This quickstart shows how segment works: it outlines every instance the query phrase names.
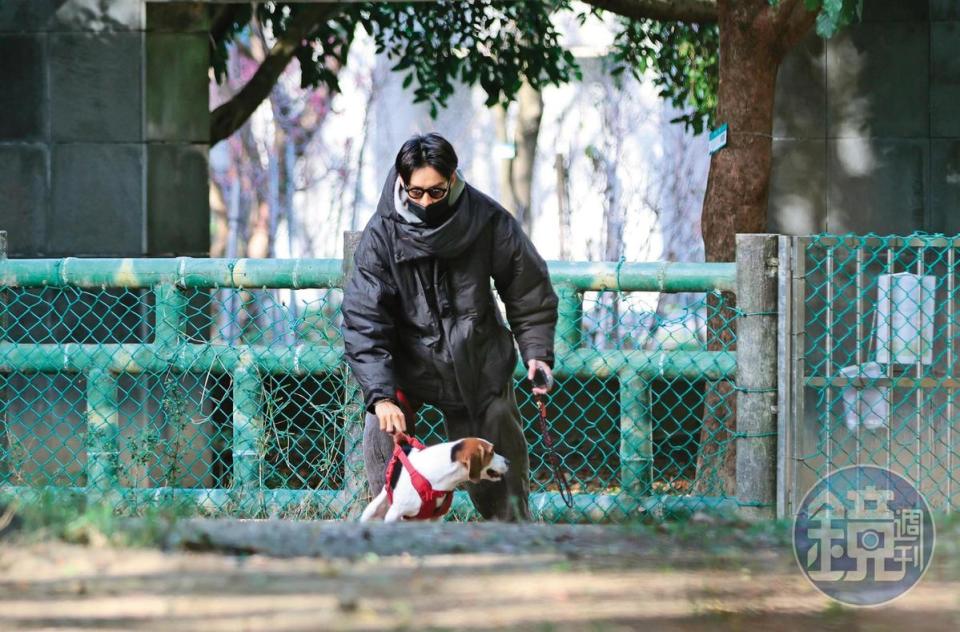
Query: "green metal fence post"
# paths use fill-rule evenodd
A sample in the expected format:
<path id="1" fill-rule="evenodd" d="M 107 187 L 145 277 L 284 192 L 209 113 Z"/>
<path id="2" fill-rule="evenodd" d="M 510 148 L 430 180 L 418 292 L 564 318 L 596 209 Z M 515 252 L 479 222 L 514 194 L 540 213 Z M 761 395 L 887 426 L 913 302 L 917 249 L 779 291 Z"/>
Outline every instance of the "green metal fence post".
<path id="1" fill-rule="evenodd" d="M 8 377 L 0 375 L 0 478 L 5 484 L 9 479 L 9 475 L 12 468 L 10 461 L 10 443 L 8 435 L 7 408 L 9 402 L 7 385 Z M 8 324 L 7 303 L 7 290 L 5 285 L 0 285 L 0 342 L 6 339 L 8 334 L 7 329 Z M 0 263 L 5 263 L 7 259 L 7 231 L 0 231 Z"/>
<path id="2" fill-rule="evenodd" d="M 742 512 L 749 517 L 770 518 L 774 516 L 776 507 L 777 428 L 776 419 L 777 377 L 777 295 L 778 239 L 776 235 L 754 234 L 736 235 L 737 287 L 737 355 L 736 488 L 738 502 L 743 503 Z"/>
<path id="3" fill-rule="evenodd" d="M 159 385 L 162 397 L 160 408 L 166 408 L 180 396 L 178 390 L 180 386 L 177 376 L 171 373 L 176 365 L 177 354 L 180 349 L 183 339 L 186 314 L 187 297 L 173 282 L 163 282 L 154 285 L 154 325 L 153 348 L 160 364 L 167 363 L 165 368 L 148 376 L 147 384 L 141 391 L 147 401 L 151 401 L 151 395 L 155 396 Z M 159 415 L 166 426 L 159 430 L 166 435 L 170 421 L 167 415 Z M 150 422 L 148 418 L 141 421 L 147 428 Z"/>
<path id="4" fill-rule="evenodd" d="M 363 504 L 364 492 L 366 486 L 366 480 L 362 452 L 362 441 L 365 418 L 362 388 L 347 368 L 344 361 L 344 401 L 343 405 L 344 477 L 341 511 L 347 512 L 344 518 L 361 511 Z M 354 267 L 354 255 L 361 236 L 360 232 L 346 231 L 344 235 L 343 276 L 343 287 L 346 288 Z"/>
<path id="5" fill-rule="evenodd" d="M 582 325 L 583 315 L 582 296 L 576 288 L 568 284 L 556 284 L 554 289 L 558 297 L 558 316 L 556 350 L 556 357 L 562 357 L 581 346 L 582 339 Z"/>
<path id="6" fill-rule="evenodd" d="M 118 472 L 119 454 L 118 444 L 119 426 L 119 417 L 116 376 L 108 369 L 101 365 L 95 365 L 86 371 L 87 429 L 87 501 L 100 502 L 111 502 L 111 496 L 119 490 Z"/>
<path id="7" fill-rule="evenodd" d="M 640 373 L 625 372 L 620 373 L 620 425 L 621 445 L 620 449 L 621 471 L 621 486 L 624 493 L 630 497 L 637 499 L 652 493 L 653 423 L 650 405 L 650 392 L 647 383 Z"/>
<path id="8" fill-rule="evenodd" d="M 245 356 L 233 374 L 233 431 L 232 446 L 233 468 L 233 489 L 239 512 L 250 517 L 262 506 L 262 480 L 263 453 L 265 442 L 265 431 L 260 398 L 261 392 L 261 381 L 256 367 L 249 356 Z"/>

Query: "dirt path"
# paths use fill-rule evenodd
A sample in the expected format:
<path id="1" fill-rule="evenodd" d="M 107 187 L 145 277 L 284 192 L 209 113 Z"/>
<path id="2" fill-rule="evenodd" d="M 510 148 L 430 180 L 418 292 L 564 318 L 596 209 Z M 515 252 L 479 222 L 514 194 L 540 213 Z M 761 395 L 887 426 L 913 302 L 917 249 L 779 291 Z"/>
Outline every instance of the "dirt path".
<path id="1" fill-rule="evenodd" d="M 714 630 L 721 629 L 822 630 L 960 630 L 960 577 L 950 555 L 940 555 L 918 588 L 884 608 L 854 609 L 839 607 L 810 587 L 797 570 L 788 548 L 763 533 L 752 538 L 707 530 L 683 534 L 584 526 L 457 524 L 380 526 L 366 530 L 350 524 L 190 521 L 180 525 L 166 538 L 169 551 L 85 546 L 48 542 L 16 545 L 0 541 L 0 629 L 197 630 L 356 630 L 394 628 L 486 629 L 499 627 L 545 630 L 585 629 Z"/>

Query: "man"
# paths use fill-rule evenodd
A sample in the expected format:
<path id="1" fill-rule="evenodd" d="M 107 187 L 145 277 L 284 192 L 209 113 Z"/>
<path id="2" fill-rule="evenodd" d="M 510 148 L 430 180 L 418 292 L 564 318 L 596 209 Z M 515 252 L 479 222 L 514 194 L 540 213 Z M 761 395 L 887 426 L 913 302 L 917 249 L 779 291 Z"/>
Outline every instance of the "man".
<path id="1" fill-rule="evenodd" d="M 443 411 L 448 440 L 474 435 L 491 441 L 511 465 L 504 480 L 469 485 L 468 493 L 484 519 L 528 520 L 529 461 L 511 376 L 517 361 L 514 336 L 531 379 L 538 367 L 548 375 L 547 392 L 551 383 L 557 302 L 545 263 L 516 221 L 502 206 L 464 181 L 453 146 L 437 133 L 413 137 L 402 146 L 387 177 L 376 212 L 365 227 L 355 254 L 355 271 L 345 291 L 342 309 L 346 358 L 363 389 L 367 411 L 363 443 L 364 461 L 371 490 L 375 495 L 384 485 L 385 467 L 394 447 L 393 432 L 414 433 L 414 419 L 406 417 L 396 394 L 399 389 L 416 408 L 427 402 Z M 495 302 L 491 278 L 505 306 L 511 335 Z"/>

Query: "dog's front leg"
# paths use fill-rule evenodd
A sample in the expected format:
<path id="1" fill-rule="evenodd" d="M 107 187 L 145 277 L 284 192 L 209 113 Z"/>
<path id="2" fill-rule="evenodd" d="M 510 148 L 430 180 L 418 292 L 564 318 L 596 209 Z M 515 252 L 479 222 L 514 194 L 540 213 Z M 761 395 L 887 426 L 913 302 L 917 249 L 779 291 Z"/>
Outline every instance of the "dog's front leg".
<path id="1" fill-rule="evenodd" d="M 388 500 L 385 487 L 368 505 L 363 512 L 360 518 L 360 522 L 366 522 L 372 520 L 378 520 L 383 519 L 388 510 Z"/>
<path id="2" fill-rule="evenodd" d="M 393 522 L 400 521 L 403 516 L 403 511 L 399 507 L 398 503 L 393 503 L 388 509 L 384 518 L 384 522 L 388 523 Z"/>

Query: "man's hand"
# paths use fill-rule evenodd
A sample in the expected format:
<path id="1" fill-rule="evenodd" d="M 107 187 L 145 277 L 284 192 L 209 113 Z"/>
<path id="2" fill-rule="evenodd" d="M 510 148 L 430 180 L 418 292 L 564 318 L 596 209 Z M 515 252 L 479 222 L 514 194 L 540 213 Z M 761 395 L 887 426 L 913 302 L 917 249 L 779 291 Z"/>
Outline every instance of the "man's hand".
<path id="1" fill-rule="evenodd" d="M 385 399 L 375 403 L 375 413 L 379 421 L 380 429 L 391 434 L 398 431 L 405 432 L 406 428 L 405 417 L 402 411 L 394 402 Z"/>
<path id="2" fill-rule="evenodd" d="M 545 387 L 540 387 L 534 386 L 533 391 L 534 395 L 542 395 L 547 393 L 552 388 L 554 381 L 551 369 L 545 362 L 538 360 L 528 360 L 528 378 L 532 383 L 535 373 L 538 368 L 543 371 L 547 378 L 547 383 Z"/>

